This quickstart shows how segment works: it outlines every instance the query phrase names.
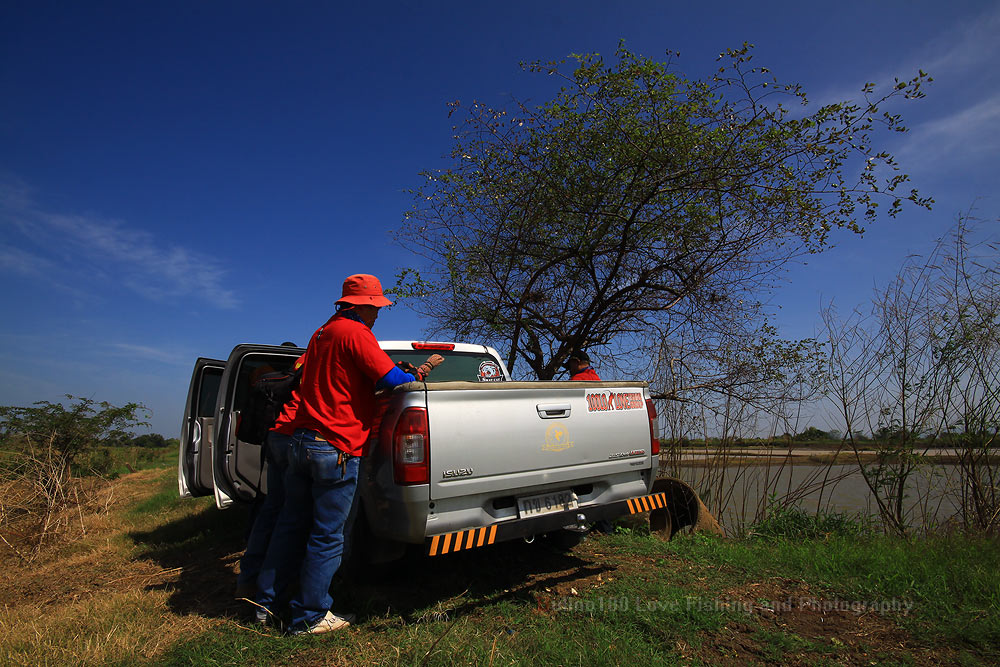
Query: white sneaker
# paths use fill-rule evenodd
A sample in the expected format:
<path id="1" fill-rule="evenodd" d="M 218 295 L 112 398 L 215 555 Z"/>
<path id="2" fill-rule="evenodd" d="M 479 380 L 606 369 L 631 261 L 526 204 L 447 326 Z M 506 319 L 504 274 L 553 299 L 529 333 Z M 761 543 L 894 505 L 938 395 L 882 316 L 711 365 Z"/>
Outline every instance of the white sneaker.
<path id="1" fill-rule="evenodd" d="M 327 611 L 325 617 L 305 631 L 305 634 L 320 634 L 345 628 L 349 626 L 351 622 L 355 620 L 356 616 L 350 613 L 341 615 L 335 614 L 331 611 Z"/>

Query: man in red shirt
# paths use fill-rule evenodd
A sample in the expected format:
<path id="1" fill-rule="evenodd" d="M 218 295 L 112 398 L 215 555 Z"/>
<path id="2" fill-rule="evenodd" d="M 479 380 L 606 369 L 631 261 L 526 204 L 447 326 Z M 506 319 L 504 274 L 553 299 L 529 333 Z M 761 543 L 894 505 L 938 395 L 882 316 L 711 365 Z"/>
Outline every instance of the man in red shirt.
<path id="1" fill-rule="evenodd" d="M 270 614 L 284 581 L 298 567 L 300 587 L 289 603 L 291 614 L 289 626 L 291 632 L 316 634 L 347 627 L 355 615 L 332 613 L 329 586 L 343 556 L 344 536 L 353 521 L 360 455 L 369 435 L 375 411 L 375 389 L 415 381 L 415 377 L 397 367 L 379 345 L 371 330 L 381 307 L 391 305 L 375 276 L 360 274 L 347 277 L 334 315 L 313 334 L 304 357 L 304 368 L 298 392 L 299 400 L 292 425 L 295 429 L 285 479 L 285 499 L 258 582 L 257 603 Z M 423 376 L 444 359 L 436 355 L 418 369 Z M 298 562 L 296 546 L 308 526 L 304 557 Z"/>
<path id="2" fill-rule="evenodd" d="M 573 352 L 567 361 L 566 366 L 570 373 L 570 381 L 601 381 L 601 379 L 591 365 L 591 361 L 587 353 L 581 349 Z"/>

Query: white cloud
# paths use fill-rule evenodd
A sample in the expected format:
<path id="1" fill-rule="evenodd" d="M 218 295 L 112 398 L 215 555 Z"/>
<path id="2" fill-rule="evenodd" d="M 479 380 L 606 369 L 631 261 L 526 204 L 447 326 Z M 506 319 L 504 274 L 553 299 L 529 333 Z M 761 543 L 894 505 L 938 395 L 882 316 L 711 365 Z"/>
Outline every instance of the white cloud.
<path id="1" fill-rule="evenodd" d="M 928 51 L 931 57 L 919 66 L 934 75 L 941 76 L 956 72 L 963 73 L 978 65 L 988 65 L 992 68 L 1000 51 L 1000 40 L 996 39 L 1000 31 L 1000 5 L 994 5 L 975 18 L 958 24 L 947 30 L 930 44 Z"/>
<path id="2" fill-rule="evenodd" d="M 904 143 L 896 152 L 908 168 L 932 167 L 939 170 L 946 164 L 970 164 L 973 160 L 994 158 L 1000 148 L 1000 93 L 996 92 L 998 79 L 993 73 L 1000 54 L 1000 5 L 993 5 L 975 17 L 958 23 L 947 28 L 918 53 L 912 55 L 910 69 L 915 72 L 919 66 L 936 79 L 927 90 L 927 98 L 920 103 L 926 119 L 911 124 Z"/>
<path id="3" fill-rule="evenodd" d="M 910 132 L 899 136 L 894 152 L 907 171 L 928 166 L 939 168 L 945 164 L 967 163 L 969 159 L 995 156 L 1000 146 L 1000 94 L 996 93 L 998 77 L 995 73 L 995 64 L 1000 55 L 1000 4 L 994 4 L 974 17 L 944 25 L 937 36 L 899 55 L 901 59 L 866 77 L 877 84 L 875 98 L 889 91 L 894 79 L 909 80 L 921 69 L 935 79 L 923 89 L 927 96 L 915 105 L 904 104 L 898 99 L 882 109 L 902 112 Z M 863 82 L 857 82 L 824 91 L 811 100 L 823 104 L 849 100 L 861 102 Z M 814 111 L 818 104 L 811 104 Z"/>
<path id="4" fill-rule="evenodd" d="M 988 9 L 974 18 L 945 26 L 941 33 L 927 43 L 902 54 L 902 60 L 885 67 L 879 72 L 870 74 L 869 80 L 883 86 L 891 86 L 893 79 L 908 80 L 916 75 L 920 69 L 926 72 L 936 80 L 926 90 L 930 103 L 939 95 L 938 89 L 994 69 L 994 65 L 1000 54 L 1000 41 L 995 37 L 1000 31 L 1000 5 Z M 822 99 L 829 103 L 847 99 L 859 99 L 863 83 L 858 81 L 850 87 L 824 93 Z"/>
<path id="5" fill-rule="evenodd" d="M 49 260 L 24 249 L 12 246 L 0 246 L 0 268 L 11 272 L 35 279 L 44 277 L 48 269 L 53 268 L 53 263 Z"/>
<path id="6" fill-rule="evenodd" d="M 980 156 L 995 156 L 1000 148 L 1000 92 L 992 97 L 956 111 L 948 116 L 940 117 L 912 128 L 909 141 L 900 153 L 910 164 L 939 164 L 950 156 L 964 161 Z"/>
<path id="7" fill-rule="evenodd" d="M 190 366 L 192 355 L 186 352 L 182 353 L 174 350 L 157 348 L 147 346 L 124 343 L 112 343 L 111 347 L 114 353 L 124 356 L 144 361 L 154 361 L 173 365 Z"/>
<path id="8" fill-rule="evenodd" d="M 19 183 L 0 185 L 0 213 L 3 223 L 19 232 L 23 240 L 34 246 L 30 249 L 8 244 L 0 247 L 0 269 L 27 276 L 60 282 L 67 287 L 95 281 L 116 282 L 149 299 L 159 301 L 194 296 L 224 310 L 235 307 L 239 304 L 234 292 L 224 286 L 226 271 L 216 260 L 181 246 L 163 243 L 152 234 L 117 221 L 103 219 L 95 216 L 67 215 L 41 210 L 31 199 L 28 189 Z"/>
<path id="9" fill-rule="evenodd" d="M 0 202 L 5 207 L 15 209 L 24 209 L 30 207 L 32 192 L 31 188 L 25 183 L 19 179 L 4 174 L 0 181 Z"/>
<path id="10" fill-rule="evenodd" d="M 5 271 L 10 274 L 19 275 L 39 283 L 43 283 L 70 296 L 77 304 L 85 304 L 92 299 L 85 290 L 80 289 L 79 285 L 66 275 L 62 263 L 56 262 L 37 253 L 15 246 L 0 245 L 0 272 Z"/>

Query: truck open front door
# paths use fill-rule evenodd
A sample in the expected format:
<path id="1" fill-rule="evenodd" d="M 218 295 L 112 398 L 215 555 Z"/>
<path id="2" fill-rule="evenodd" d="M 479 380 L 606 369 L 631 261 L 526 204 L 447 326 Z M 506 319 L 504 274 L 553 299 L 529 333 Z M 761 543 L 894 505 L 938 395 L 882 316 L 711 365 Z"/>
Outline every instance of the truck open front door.
<path id="1" fill-rule="evenodd" d="M 215 409 L 215 437 L 213 451 L 213 476 L 216 505 L 222 510 L 236 501 L 251 502 L 258 493 L 266 493 L 266 479 L 263 446 L 241 441 L 237 435 L 241 414 L 249 404 L 253 382 L 265 373 L 288 369 L 306 351 L 302 348 L 261 345 L 238 345 L 231 353 L 221 378 L 221 386 Z"/>
<path id="2" fill-rule="evenodd" d="M 212 471 L 212 440 L 214 433 L 214 413 L 225 362 L 217 359 L 197 358 L 189 387 L 181 431 L 178 476 L 180 497 L 187 497 L 208 495 L 213 492 Z"/>

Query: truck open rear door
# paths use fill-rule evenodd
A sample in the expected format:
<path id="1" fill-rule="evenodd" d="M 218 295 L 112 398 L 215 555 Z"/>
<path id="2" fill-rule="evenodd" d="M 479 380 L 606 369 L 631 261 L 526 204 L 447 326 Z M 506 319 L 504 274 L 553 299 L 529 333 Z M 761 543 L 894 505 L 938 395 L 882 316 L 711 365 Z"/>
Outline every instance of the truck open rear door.
<path id="1" fill-rule="evenodd" d="M 224 509 L 234 501 L 251 501 L 260 493 L 266 493 L 263 446 L 241 441 L 237 435 L 242 414 L 248 407 L 254 382 L 263 374 L 289 369 L 306 350 L 294 347 L 257 345 L 238 345 L 231 353 L 221 378 L 221 386 L 215 410 L 215 437 L 213 451 L 214 492 L 217 507 Z"/>
<path id="2" fill-rule="evenodd" d="M 225 364 L 221 359 L 197 358 L 189 387 L 181 431 L 178 470 L 179 492 L 181 497 L 203 496 L 213 493 L 213 476 L 212 441 L 214 433 L 214 414 Z"/>

